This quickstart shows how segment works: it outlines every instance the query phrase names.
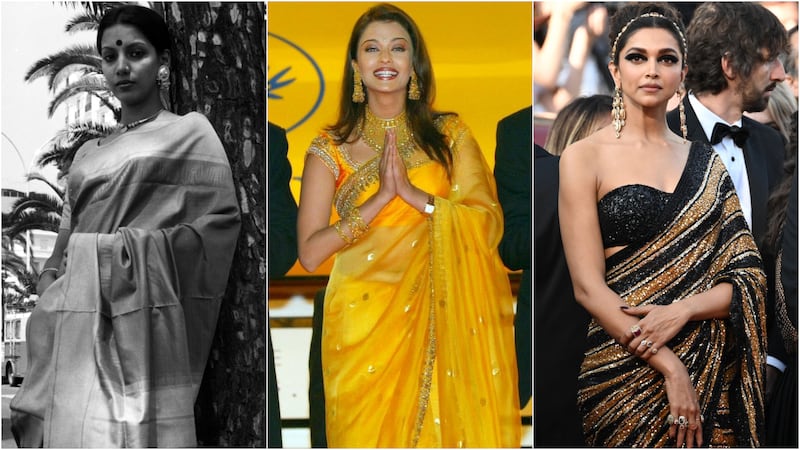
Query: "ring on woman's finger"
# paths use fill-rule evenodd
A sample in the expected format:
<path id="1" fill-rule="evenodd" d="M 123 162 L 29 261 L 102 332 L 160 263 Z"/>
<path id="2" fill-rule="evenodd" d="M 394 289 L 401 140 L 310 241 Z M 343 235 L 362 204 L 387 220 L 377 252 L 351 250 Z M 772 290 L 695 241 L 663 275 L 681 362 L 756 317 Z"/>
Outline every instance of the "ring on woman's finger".
<path id="1" fill-rule="evenodd" d="M 639 345 L 640 346 L 646 346 L 648 341 L 646 340 L 642 340 Z"/>
<path id="2" fill-rule="evenodd" d="M 639 325 L 638 324 L 634 324 L 636 325 L 631 326 L 630 330 L 634 337 L 637 337 L 641 335 L 641 329 Z"/>
<path id="3" fill-rule="evenodd" d="M 688 423 L 688 421 L 686 417 L 681 415 L 681 416 L 678 417 L 677 422 L 681 428 L 684 428 Z"/>
<path id="4" fill-rule="evenodd" d="M 658 352 L 658 348 L 656 347 L 652 347 L 651 349 L 651 353 L 654 354 L 656 354 Z"/>
<path id="5" fill-rule="evenodd" d="M 646 345 L 648 348 L 652 347 L 654 343 L 653 342 L 648 340 Z"/>
<path id="6" fill-rule="evenodd" d="M 670 413 L 667 417 L 666 421 L 668 425 L 672 426 L 675 422 L 675 417 L 671 414 Z"/>

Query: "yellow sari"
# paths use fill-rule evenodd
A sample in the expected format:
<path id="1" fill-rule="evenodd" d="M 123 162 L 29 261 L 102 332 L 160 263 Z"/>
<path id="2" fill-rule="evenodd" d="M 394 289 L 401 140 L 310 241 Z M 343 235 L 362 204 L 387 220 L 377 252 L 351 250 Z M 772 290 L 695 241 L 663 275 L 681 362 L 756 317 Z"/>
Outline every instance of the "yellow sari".
<path id="1" fill-rule="evenodd" d="M 466 126 L 453 115 L 440 117 L 436 125 L 449 137 L 454 163 L 451 182 L 440 164 L 433 162 L 419 148 L 405 160 L 411 182 L 419 188 L 436 196 L 434 214 L 428 218 L 396 197 L 370 224 L 369 232 L 336 255 L 325 297 L 322 353 L 328 444 L 332 447 L 519 447 L 521 430 L 513 326 L 513 301 L 508 278 L 497 251 L 503 228 L 494 180 L 477 144 Z M 334 146 L 331 136 L 324 134 L 314 140 L 308 152 L 320 158 L 336 176 L 335 209 L 340 217 L 378 191 L 378 156 L 360 166 L 353 163 L 345 146 Z"/>

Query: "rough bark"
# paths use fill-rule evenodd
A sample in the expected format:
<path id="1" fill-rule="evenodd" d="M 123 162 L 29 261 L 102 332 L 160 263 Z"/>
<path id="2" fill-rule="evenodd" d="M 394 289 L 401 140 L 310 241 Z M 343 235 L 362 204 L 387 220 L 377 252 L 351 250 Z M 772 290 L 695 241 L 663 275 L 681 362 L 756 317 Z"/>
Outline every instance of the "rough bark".
<path id="1" fill-rule="evenodd" d="M 242 228 L 224 301 L 221 309 L 214 342 L 195 409 L 199 446 L 266 447 L 266 270 L 265 164 L 266 108 L 266 27 L 264 2 L 221 2 L 203 3 L 169 2 L 154 4 L 155 9 L 163 13 L 173 36 L 172 86 L 170 90 L 171 110 L 179 114 L 195 111 L 205 114 L 219 134 L 230 161 L 242 213 Z"/>

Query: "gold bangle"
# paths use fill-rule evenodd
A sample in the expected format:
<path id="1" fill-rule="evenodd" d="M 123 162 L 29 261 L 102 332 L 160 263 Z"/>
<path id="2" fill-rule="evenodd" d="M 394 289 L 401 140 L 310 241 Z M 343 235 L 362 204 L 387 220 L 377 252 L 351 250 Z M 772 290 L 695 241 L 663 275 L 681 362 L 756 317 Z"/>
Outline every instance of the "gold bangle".
<path id="1" fill-rule="evenodd" d="M 354 239 L 347 236 L 344 232 L 341 227 L 342 226 L 342 222 L 343 221 L 339 220 L 334 224 L 334 227 L 337 233 L 342 240 L 348 245 L 352 244 L 354 241 Z"/>
<path id="2" fill-rule="evenodd" d="M 360 211 L 357 207 L 353 208 L 348 218 L 348 224 L 354 241 L 358 239 L 365 233 L 369 230 L 369 226 L 365 223 L 360 213 Z"/>

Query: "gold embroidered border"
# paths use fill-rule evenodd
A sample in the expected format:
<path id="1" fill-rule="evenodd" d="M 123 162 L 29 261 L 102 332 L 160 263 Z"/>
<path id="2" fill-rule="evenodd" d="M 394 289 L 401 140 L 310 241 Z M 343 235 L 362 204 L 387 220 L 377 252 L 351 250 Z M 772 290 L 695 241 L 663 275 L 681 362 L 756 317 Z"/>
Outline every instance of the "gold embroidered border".
<path id="1" fill-rule="evenodd" d="M 436 355 L 435 293 L 435 288 L 433 274 L 433 229 L 432 218 L 428 217 L 427 224 L 429 231 L 429 267 L 428 267 L 430 290 L 428 326 L 428 344 L 426 347 L 424 371 L 421 376 L 421 385 L 418 402 L 418 411 L 415 423 L 412 439 L 412 447 L 416 447 L 419 440 L 425 416 L 429 403 L 433 372 L 433 367 Z"/>

